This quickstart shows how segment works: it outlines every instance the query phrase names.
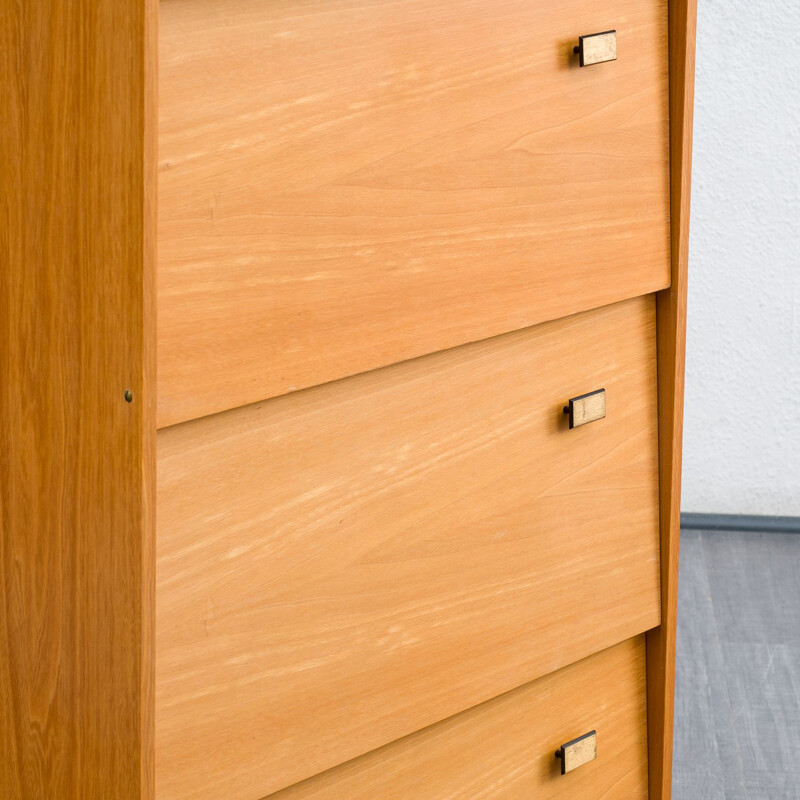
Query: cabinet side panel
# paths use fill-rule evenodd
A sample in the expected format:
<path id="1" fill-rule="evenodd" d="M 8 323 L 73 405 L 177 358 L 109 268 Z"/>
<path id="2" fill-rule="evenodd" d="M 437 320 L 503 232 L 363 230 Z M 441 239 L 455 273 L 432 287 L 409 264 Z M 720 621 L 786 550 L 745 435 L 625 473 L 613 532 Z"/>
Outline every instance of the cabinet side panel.
<path id="1" fill-rule="evenodd" d="M 680 531 L 680 494 L 684 383 L 691 166 L 695 57 L 696 0 L 671 0 L 669 7 L 671 205 L 672 280 L 670 288 L 657 294 L 657 336 L 658 370 L 662 619 L 661 626 L 647 634 L 648 722 L 650 793 L 653 800 L 667 800 L 671 795 L 672 755 L 679 535 Z"/>
<path id="2" fill-rule="evenodd" d="M 0 793 L 3 798 L 152 798 L 152 680 L 154 412 L 154 221 L 155 207 L 154 28 L 157 6 L 153 0 L 39 0 L 3 3 L 0 12 L 0 90 L 4 117 L 0 132 L 0 614 Z"/>

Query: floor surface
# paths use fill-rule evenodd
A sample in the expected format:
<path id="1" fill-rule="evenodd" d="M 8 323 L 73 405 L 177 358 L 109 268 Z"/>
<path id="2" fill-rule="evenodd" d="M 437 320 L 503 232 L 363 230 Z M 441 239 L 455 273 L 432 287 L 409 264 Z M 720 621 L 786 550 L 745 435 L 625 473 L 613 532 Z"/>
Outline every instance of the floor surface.
<path id="1" fill-rule="evenodd" d="M 680 559 L 673 783 L 673 800 L 800 800 L 800 534 L 752 533 L 684 530 L 682 534 Z"/>

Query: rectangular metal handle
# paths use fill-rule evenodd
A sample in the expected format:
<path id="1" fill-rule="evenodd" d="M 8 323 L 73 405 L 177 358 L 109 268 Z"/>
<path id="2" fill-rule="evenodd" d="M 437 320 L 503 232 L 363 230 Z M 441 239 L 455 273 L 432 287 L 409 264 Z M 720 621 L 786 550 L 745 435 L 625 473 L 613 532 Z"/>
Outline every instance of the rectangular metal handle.
<path id="1" fill-rule="evenodd" d="M 564 413 L 569 415 L 569 428 L 571 429 L 605 418 L 606 414 L 606 400 L 605 389 L 599 389 L 592 392 L 569 399 L 568 404 L 563 409 Z"/>
<path id="2" fill-rule="evenodd" d="M 564 775 L 579 767 L 596 759 L 597 755 L 596 730 L 593 730 L 562 745 L 555 753 L 556 758 L 561 759 L 561 774 Z"/>
<path id="3" fill-rule="evenodd" d="M 617 51 L 616 30 L 611 30 L 579 37 L 579 44 L 574 47 L 574 52 L 580 56 L 580 66 L 583 67 L 595 64 L 617 60 Z"/>

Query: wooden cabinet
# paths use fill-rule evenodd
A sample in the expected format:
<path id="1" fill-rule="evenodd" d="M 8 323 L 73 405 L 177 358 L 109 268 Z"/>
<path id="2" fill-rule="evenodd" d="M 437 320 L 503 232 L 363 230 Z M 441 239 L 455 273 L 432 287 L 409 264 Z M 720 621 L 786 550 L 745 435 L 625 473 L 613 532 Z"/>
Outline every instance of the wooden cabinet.
<path id="1" fill-rule="evenodd" d="M 3 269 L 0 314 L 3 322 L 0 586 L 0 797 L 140 800 L 370 799 L 669 797 L 693 70 L 693 0 L 499 0 L 494 4 L 432 0 L 83 0 L 75 8 L 44 0 L 15 6 L 0 18 L 2 83 L 9 111 L 2 127 Z M 579 37 L 601 32 L 602 48 L 574 53 Z"/>

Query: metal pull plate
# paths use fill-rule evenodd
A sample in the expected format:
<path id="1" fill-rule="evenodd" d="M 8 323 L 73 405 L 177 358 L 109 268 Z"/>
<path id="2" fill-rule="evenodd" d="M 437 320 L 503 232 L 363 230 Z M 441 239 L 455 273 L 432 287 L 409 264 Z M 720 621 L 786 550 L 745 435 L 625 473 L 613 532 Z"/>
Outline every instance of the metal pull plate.
<path id="1" fill-rule="evenodd" d="M 569 414 L 569 428 L 571 429 L 605 418 L 606 414 L 606 400 L 605 389 L 601 389 L 569 399 L 568 405 L 563 407 L 564 413 Z"/>
<path id="2" fill-rule="evenodd" d="M 594 34 L 579 37 L 579 44 L 574 48 L 574 52 L 580 55 L 580 67 L 617 60 L 617 49 L 616 30 L 611 30 Z"/>
<path id="3" fill-rule="evenodd" d="M 596 759 L 597 755 L 596 730 L 593 730 L 571 741 L 564 744 L 556 751 L 555 755 L 561 762 L 561 774 L 564 775 L 579 767 Z"/>

